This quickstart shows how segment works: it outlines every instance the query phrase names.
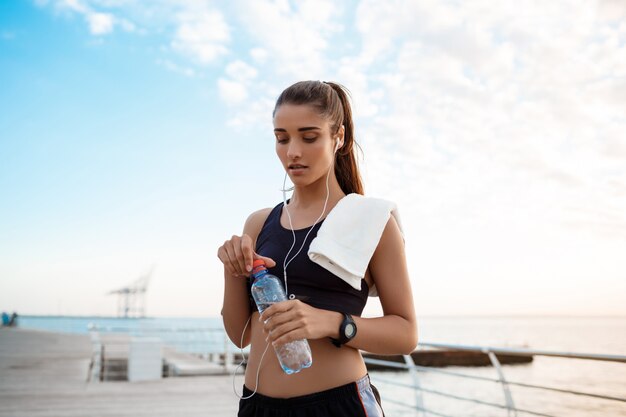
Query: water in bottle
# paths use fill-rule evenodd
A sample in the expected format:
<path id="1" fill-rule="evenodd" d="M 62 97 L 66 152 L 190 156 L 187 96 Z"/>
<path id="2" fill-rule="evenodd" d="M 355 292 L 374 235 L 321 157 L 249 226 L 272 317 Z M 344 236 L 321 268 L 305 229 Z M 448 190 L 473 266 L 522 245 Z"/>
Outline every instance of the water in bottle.
<path id="1" fill-rule="evenodd" d="M 256 303 L 259 313 L 261 313 L 272 304 L 287 300 L 286 294 L 280 281 L 276 276 L 269 274 L 263 260 L 258 259 L 254 261 L 252 274 L 254 279 L 251 290 L 252 295 Z M 296 373 L 303 369 L 311 366 L 312 362 L 312 357 L 310 347 L 306 339 L 296 340 L 274 348 L 281 366 L 285 373 L 290 374 Z"/>

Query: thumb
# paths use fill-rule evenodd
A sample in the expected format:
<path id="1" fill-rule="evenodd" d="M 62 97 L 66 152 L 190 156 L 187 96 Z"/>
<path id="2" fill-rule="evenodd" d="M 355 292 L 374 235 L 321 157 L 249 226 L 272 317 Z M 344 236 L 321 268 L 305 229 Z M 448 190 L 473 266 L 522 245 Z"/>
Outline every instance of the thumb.
<path id="1" fill-rule="evenodd" d="M 254 260 L 260 259 L 265 261 L 266 266 L 271 268 L 272 267 L 276 266 L 276 262 L 272 259 L 268 257 L 266 257 L 259 255 L 255 252 L 253 256 Z"/>

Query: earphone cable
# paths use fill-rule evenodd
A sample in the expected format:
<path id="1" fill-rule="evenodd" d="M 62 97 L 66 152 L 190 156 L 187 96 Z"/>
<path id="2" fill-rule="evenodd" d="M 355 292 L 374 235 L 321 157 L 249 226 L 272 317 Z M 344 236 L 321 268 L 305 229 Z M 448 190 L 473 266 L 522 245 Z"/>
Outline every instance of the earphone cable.
<path id="1" fill-rule="evenodd" d="M 293 257 L 287 261 L 287 259 L 296 242 L 296 238 L 294 229 L 289 211 L 287 207 L 286 198 L 285 185 L 287 174 L 286 172 L 283 187 L 283 207 L 285 208 L 289 221 L 293 237 L 293 242 L 291 247 L 286 255 L 283 267 L 285 288 L 285 292 L 289 294 L 288 290 L 287 277 L 287 267 L 296 256 L 300 253 L 304 246 L 309 235 L 312 231 L 314 227 L 321 219 L 324 215 L 326 211 L 327 205 L 329 198 L 329 178 L 331 170 L 335 164 L 332 164 L 328 171 L 326 181 L 326 187 L 327 193 L 325 201 L 323 210 L 320 216 L 315 223 L 310 229 L 307 233 L 301 246 L 297 253 Z"/>
<path id="2" fill-rule="evenodd" d="M 287 273 L 287 267 L 300 252 L 303 248 L 309 235 L 315 226 L 325 214 L 330 193 L 329 188 L 329 178 L 331 170 L 334 166 L 333 162 L 328 171 L 326 181 L 326 189 L 327 193 L 322 213 L 315 223 L 307 233 L 301 246 L 297 253 L 292 258 L 287 261 L 288 257 L 296 243 L 296 238 L 290 214 L 287 207 L 286 196 L 286 191 L 290 191 L 294 189 L 292 186 L 289 190 L 285 189 L 287 174 L 286 170 L 282 189 L 283 195 L 283 206 L 287 213 L 293 237 L 293 242 L 287 254 L 283 263 L 283 267 L 285 288 L 285 293 L 288 294 Z M 261 366 L 266 353 L 269 347 L 269 342 L 268 342 L 260 359 L 256 374 L 256 377 L 254 391 L 248 396 L 240 396 L 237 391 L 235 385 L 235 379 L 237 371 L 245 364 L 247 363 L 243 349 L 243 339 L 247 328 L 251 320 L 251 316 L 249 316 L 241 335 L 240 348 L 242 360 L 233 372 L 233 390 L 236 396 L 241 399 L 248 399 L 255 395 L 257 391 L 259 383 L 259 378 Z M 336 154 L 337 147 L 335 151 Z"/>
<path id="3" fill-rule="evenodd" d="M 243 365 L 247 363 L 243 349 L 243 338 L 247 327 L 251 319 L 251 315 L 247 321 L 242 333 L 240 344 L 240 349 L 242 357 L 242 361 L 238 365 L 233 372 L 233 390 L 236 396 L 241 399 L 248 399 L 255 395 L 257 391 L 259 383 L 259 378 L 261 366 L 264 357 L 269 347 L 269 341 L 267 344 L 259 362 L 256 374 L 256 379 L 255 384 L 254 391 L 248 396 L 239 395 L 236 389 L 235 383 L 235 379 L 237 372 Z"/>

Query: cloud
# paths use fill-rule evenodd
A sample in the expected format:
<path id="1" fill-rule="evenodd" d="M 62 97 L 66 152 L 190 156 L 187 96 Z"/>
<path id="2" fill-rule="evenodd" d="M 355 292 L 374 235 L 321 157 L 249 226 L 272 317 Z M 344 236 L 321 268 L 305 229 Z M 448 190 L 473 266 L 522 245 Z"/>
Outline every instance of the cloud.
<path id="1" fill-rule="evenodd" d="M 86 5 L 79 0 L 57 0 L 56 3 L 57 7 L 69 9 L 80 13 L 84 13 L 88 11 L 89 9 Z"/>
<path id="2" fill-rule="evenodd" d="M 453 220 L 469 225 L 506 224 L 518 215 L 520 224 L 545 225 L 546 231 L 562 228 L 608 237 L 603 228 L 570 228 L 571 224 L 583 224 L 588 210 L 615 205 L 614 187 L 596 196 L 597 182 L 626 183 L 626 175 L 617 163 L 623 152 L 624 104 L 623 89 L 626 25 L 608 25 L 600 18 L 595 19 L 594 4 L 574 9 L 568 1 L 551 3 L 531 2 L 520 10 L 516 5 L 483 1 L 461 3 L 440 1 L 410 2 L 399 1 L 379 2 L 365 0 L 359 3 L 352 28 L 342 24 L 353 19 L 342 10 L 326 14 L 322 6 L 318 25 L 309 26 L 307 12 L 285 2 L 239 2 L 238 19 L 250 36 L 257 79 L 269 80 L 264 88 L 232 78 L 237 71 L 229 64 L 220 85 L 221 96 L 231 107 L 230 126 L 262 126 L 279 91 L 293 81 L 307 78 L 334 79 L 345 84 L 352 92 L 358 139 L 365 150 L 364 172 L 368 192 L 395 199 L 416 218 L 428 218 L 446 229 Z M 356 48 L 336 57 L 333 53 L 352 29 L 358 37 Z M 574 216 L 565 205 L 586 209 Z M 618 229 L 624 223 L 613 219 Z"/>
<path id="3" fill-rule="evenodd" d="M 382 192 L 392 178 L 409 179 L 409 185 L 395 189 L 410 206 L 425 214 L 435 213 L 447 198 L 475 208 L 474 214 L 484 220 L 494 211 L 511 209 L 517 200 L 555 201 L 555 212 L 535 212 L 544 219 L 568 215 L 557 197 L 579 208 L 611 203 L 610 197 L 589 198 L 598 183 L 625 183 L 625 172 L 619 168 L 626 155 L 623 131 L 626 125 L 626 26 L 621 18 L 626 15 L 624 2 L 609 0 L 573 5 L 571 0 L 530 1 L 522 8 L 511 3 L 482 0 L 463 2 L 427 0 L 421 2 L 361 0 L 353 11 L 330 0 L 293 2 L 265 0 L 239 0 L 224 8 L 198 1 L 159 0 L 143 7 L 123 0 L 57 0 L 57 6 L 85 15 L 93 34 L 105 35 L 118 28 L 148 28 L 155 33 L 171 30 L 166 45 L 189 61 L 185 66 L 168 57 L 156 61 L 170 70 L 186 76 L 198 75 L 206 65 L 217 70 L 216 83 L 220 98 L 231 110 L 230 126 L 254 128 L 265 127 L 275 99 L 284 87 L 300 79 L 329 79 L 344 83 L 352 93 L 358 138 L 370 154 L 365 156 L 373 190 Z M 421 195 L 437 196 L 424 204 Z M 485 197 L 491 190 L 499 190 L 496 197 Z"/>
<path id="4" fill-rule="evenodd" d="M 252 66 L 241 60 L 236 60 L 228 64 L 225 69 L 226 77 L 218 79 L 218 89 L 220 97 L 227 105 L 232 106 L 244 103 L 249 97 L 248 91 L 252 85 L 252 81 L 258 76 L 258 71 Z M 231 126 L 241 126 L 244 124 L 239 121 L 235 122 L 233 118 L 230 123 Z"/>
<path id="5" fill-rule="evenodd" d="M 235 81 L 222 78 L 220 78 L 217 83 L 220 96 L 223 101 L 229 105 L 235 105 L 241 103 L 247 99 L 248 95 L 246 87 L 240 82 Z"/>
<path id="6" fill-rule="evenodd" d="M 597 0 L 597 6 L 598 18 L 606 21 L 613 22 L 623 22 L 626 17 L 626 3 L 620 0 Z"/>
<path id="7" fill-rule="evenodd" d="M 180 52 L 184 55 L 201 64 L 209 64 L 215 61 L 219 57 L 228 53 L 226 45 L 230 39 L 230 30 L 222 14 L 216 10 L 204 10 L 200 11 L 192 10 L 185 10 L 177 14 L 176 21 L 178 26 L 171 44 L 174 49 Z"/>
<path id="8" fill-rule="evenodd" d="M 546 3 L 530 2 L 520 11 L 511 4 L 479 2 L 384 2 L 362 1 L 357 9 L 355 26 L 363 40 L 358 54 L 343 58 L 344 63 L 356 62 L 365 82 L 364 91 L 380 91 L 375 100 L 377 110 L 358 122 L 364 143 L 371 192 L 386 195 L 390 192 L 417 218 L 442 218 L 464 212 L 462 223 L 488 225 L 496 221 L 506 224 L 506 215 L 523 209 L 526 217 L 522 223 L 545 224 L 548 231 L 574 224 L 605 224 L 601 227 L 584 228 L 585 233 L 596 231 L 605 239 L 610 224 L 622 231 L 625 218 L 608 218 L 606 224 L 584 217 L 594 210 L 608 209 L 626 212 L 626 205 L 613 197 L 621 187 L 598 188 L 598 183 L 625 184 L 626 175 L 621 158 L 626 144 L 622 134 L 626 121 L 623 78 L 626 73 L 626 25 L 605 24 L 605 17 L 596 17 L 594 4 L 573 8 L 568 1 Z M 568 206 L 580 209 L 574 217 Z"/>
<path id="9" fill-rule="evenodd" d="M 621 160 L 622 164 L 626 159 L 626 139 L 623 138 L 623 134 L 626 130 L 626 124 L 621 127 L 618 133 L 617 128 L 612 134 L 608 134 L 604 142 L 604 147 L 603 152 L 607 157 L 616 159 Z"/>
<path id="10" fill-rule="evenodd" d="M 238 0 L 235 5 L 233 25 L 250 41 L 248 50 L 254 64 L 254 76 L 256 80 L 263 79 L 252 84 L 239 69 L 234 69 L 231 62 L 225 69 L 225 78 L 232 79 L 246 88 L 248 100 L 240 100 L 237 107 L 232 100 L 228 102 L 233 116 L 229 122 L 230 126 L 250 129 L 267 128 L 266 122 L 270 117 L 274 101 L 283 89 L 294 82 L 305 79 L 333 80 L 341 68 L 340 60 L 329 56 L 339 44 L 332 44 L 333 38 L 340 36 L 344 32 L 345 10 L 338 3 L 327 0 L 319 1 L 307 0 L 299 2 L 273 1 L 268 0 L 250 1 Z M 361 79 L 361 87 L 367 83 Z"/>
<path id="11" fill-rule="evenodd" d="M 87 13 L 86 16 L 87 21 L 88 21 L 91 33 L 95 35 L 101 35 L 110 33 L 113 31 L 114 23 L 114 18 L 111 14 L 103 13 L 99 13 Z"/>
<path id="12" fill-rule="evenodd" d="M 210 73 L 221 101 L 228 106 L 227 127 L 270 132 L 271 112 L 280 90 L 301 79 L 337 80 L 352 91 L 357 137 L 365 152 L 363 169 L 367 194 L 396 200 L 403 215 L 410 259 L 419 260 L 423 281 L 477 279 L 488 273 L 502 282 L 512 270 L 520 280 L 526 275 L 538 280 L 550 278 L 550 274 L 577 274 L 583 264 L 568 254 L 560 265 L 551 263 L 551 249 L 584 248 L 619 267 L 618 256 L 602 255 L 622 244 L 626 222 L 626 99 L 626 3 L 620 0 L 566 0 L 514 2 L 425 0 L 419 2 L 360 0 L 350 10 L 346 3 L 329 1 L 241 0 L 213 3 L 201 1 L 165 0 L 143 3 L 121 0 L 58 0 L 52 3 L 84 16 L 94 35 L 110 34 L 119 29 L 157 36 L 164 54 L 175 52 L 177 57 L 161 57 L 156 63 L 187 77 Z M 481 274 L 465 277 L 466 265 L 475 266 Z M 51 2 L 38 0 L 43 7 Z"/>
<path id="13" fill-rule="evenodd" d="M 117 25 L 127 32 L 132 32 L 136 29 L 134 24 L 125 18 L 118 18 L 112 13 L 97 10 L 102 8 L 98 1 L 80 0 L 36 0 L 35 4 L 40 7 L 45 7 L 52 3 L 57 11 L 76 13 L 83 16 L 89 28 L 90 34 L 98 36 L 103 35 L 107 35 L 113 32 Z"/>
<path id="14" fill-rule="evenodd" d="M 266 62 L 268 58 L 269 54 L 267 50 L 263 48 L 259 47 L 255 47 L 250 50 L 250 55 L 257 63 L 262 64 Z"/>
<path id="15" fill-rule="evenodd" d="M 343 12 L 338 3 L 327 0 L 308 0 L 292 3 L 284 1 L 257 0 L 259 1 L 238 1 L 236 15 L 242 30 L 247 31 L 249 38 L 254 41 L 253 50 L 258 59 L 266 54 L 272 57 L 273 72 L 281 76 L 303 78 L 317 78 L 323 73 L 328 61 L 326 54 L 330 46 L 329 41 L 332 35 L 342 31 L 341 20 Z"/>
<path id="16" fill-rule="evenodd" d="M 254 79 L 258 75 L 258 71 L 253 67 L 241 60 L 237 60 L 232 62 L 227 65 L 225 70 L 226 74 L 235 79 L 239 79 L 243 81 L 250 81 Z"/>
<path id="17" fill-rule="evenodd" d="M 183 75 L 187 77 L 193 77 L 197 75 L 196 71 L 192 68 L 182 66 L 172 62 L 168 60 L 163 60 L 159 59 L 156 63 L 175 73 Z"/>
<path id="18" fill-rule="evenodd" d="M 165 32 L 167 38 L 165 51 L 174 50 L 195 65 L 204 66 L 215 63 L 219 58 L 229 53 L 228 45 L 231 37 L 231 30 L 222 12 L 214 7 L 210 7 L 206 2 L 196 1 L 161 0 L 145 3 L 123 0 L 35 0 L 38 6 L 45 7 L 51 4 L 57 12 L 76 13 L 83 16 L 92 35 L 98 36 L 109 35 L 119 28 L 126 32 L 157 36 Z"/>

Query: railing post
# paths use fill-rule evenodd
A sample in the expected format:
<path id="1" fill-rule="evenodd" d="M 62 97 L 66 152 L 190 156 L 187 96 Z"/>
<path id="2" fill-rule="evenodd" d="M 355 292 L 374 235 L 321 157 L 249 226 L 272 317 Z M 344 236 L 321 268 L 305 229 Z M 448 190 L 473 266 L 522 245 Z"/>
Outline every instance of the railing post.
<path id="1" fill-rule="evenodd" d="M 225 331 L 224 334 L 224 373 L 228 375 L 229 369 L 229 363 L 232 362 L 231 356 L 229 352 L 229 339 Z"/>
<path id="2" fill-rule="evenodd" d="M 106 358 L 105 357 L 105 345 L 101 343 L 100 352 L 100 369 L 99 378 L 101 382 L 106 380 L 105 377 L 106 368 L 105 363 Z"/>
<path id="3" fill-rule="evenodd" d="M 425 416 L 422 392 L 419 381 L 418 373 L 416 368 L 415 363 L 411 355 L 403 355 L 405 363 L 410 367 L 409 371 L 411 375 L 415 389 L 414 388 L 415 398 L 415 404 L 417 409 L 420 410 L 422 416 Z"/>
<path id="4" fill-rule="evenodd" d="M 90 338 L 92 350 L 90 361 L 88 369 L 87 382 L 88 383 L 95 379 L 96 375 L 99 379 L 100 368 L 101 364 L 101 346 L 100 337 L 97 329 L 94 325 L 90 324 L 88 327 Z"/>
<path id="5" fill-rule="evenodd" d="M 513 416 L 517 417 L 517 413 L 512 396 L 510 391 L 509 386 L 505 378 L 502 370 L 501 365 L 495 354 L 491 351 L 487 349 L 483 349 L 483 352 L 487 354 L 492 364 L 496 369 L 499 376 L 499 380 L 502 386 L 507 407 L 507 416 L 511 416 L 511 411 L 513 414 Z"/>

